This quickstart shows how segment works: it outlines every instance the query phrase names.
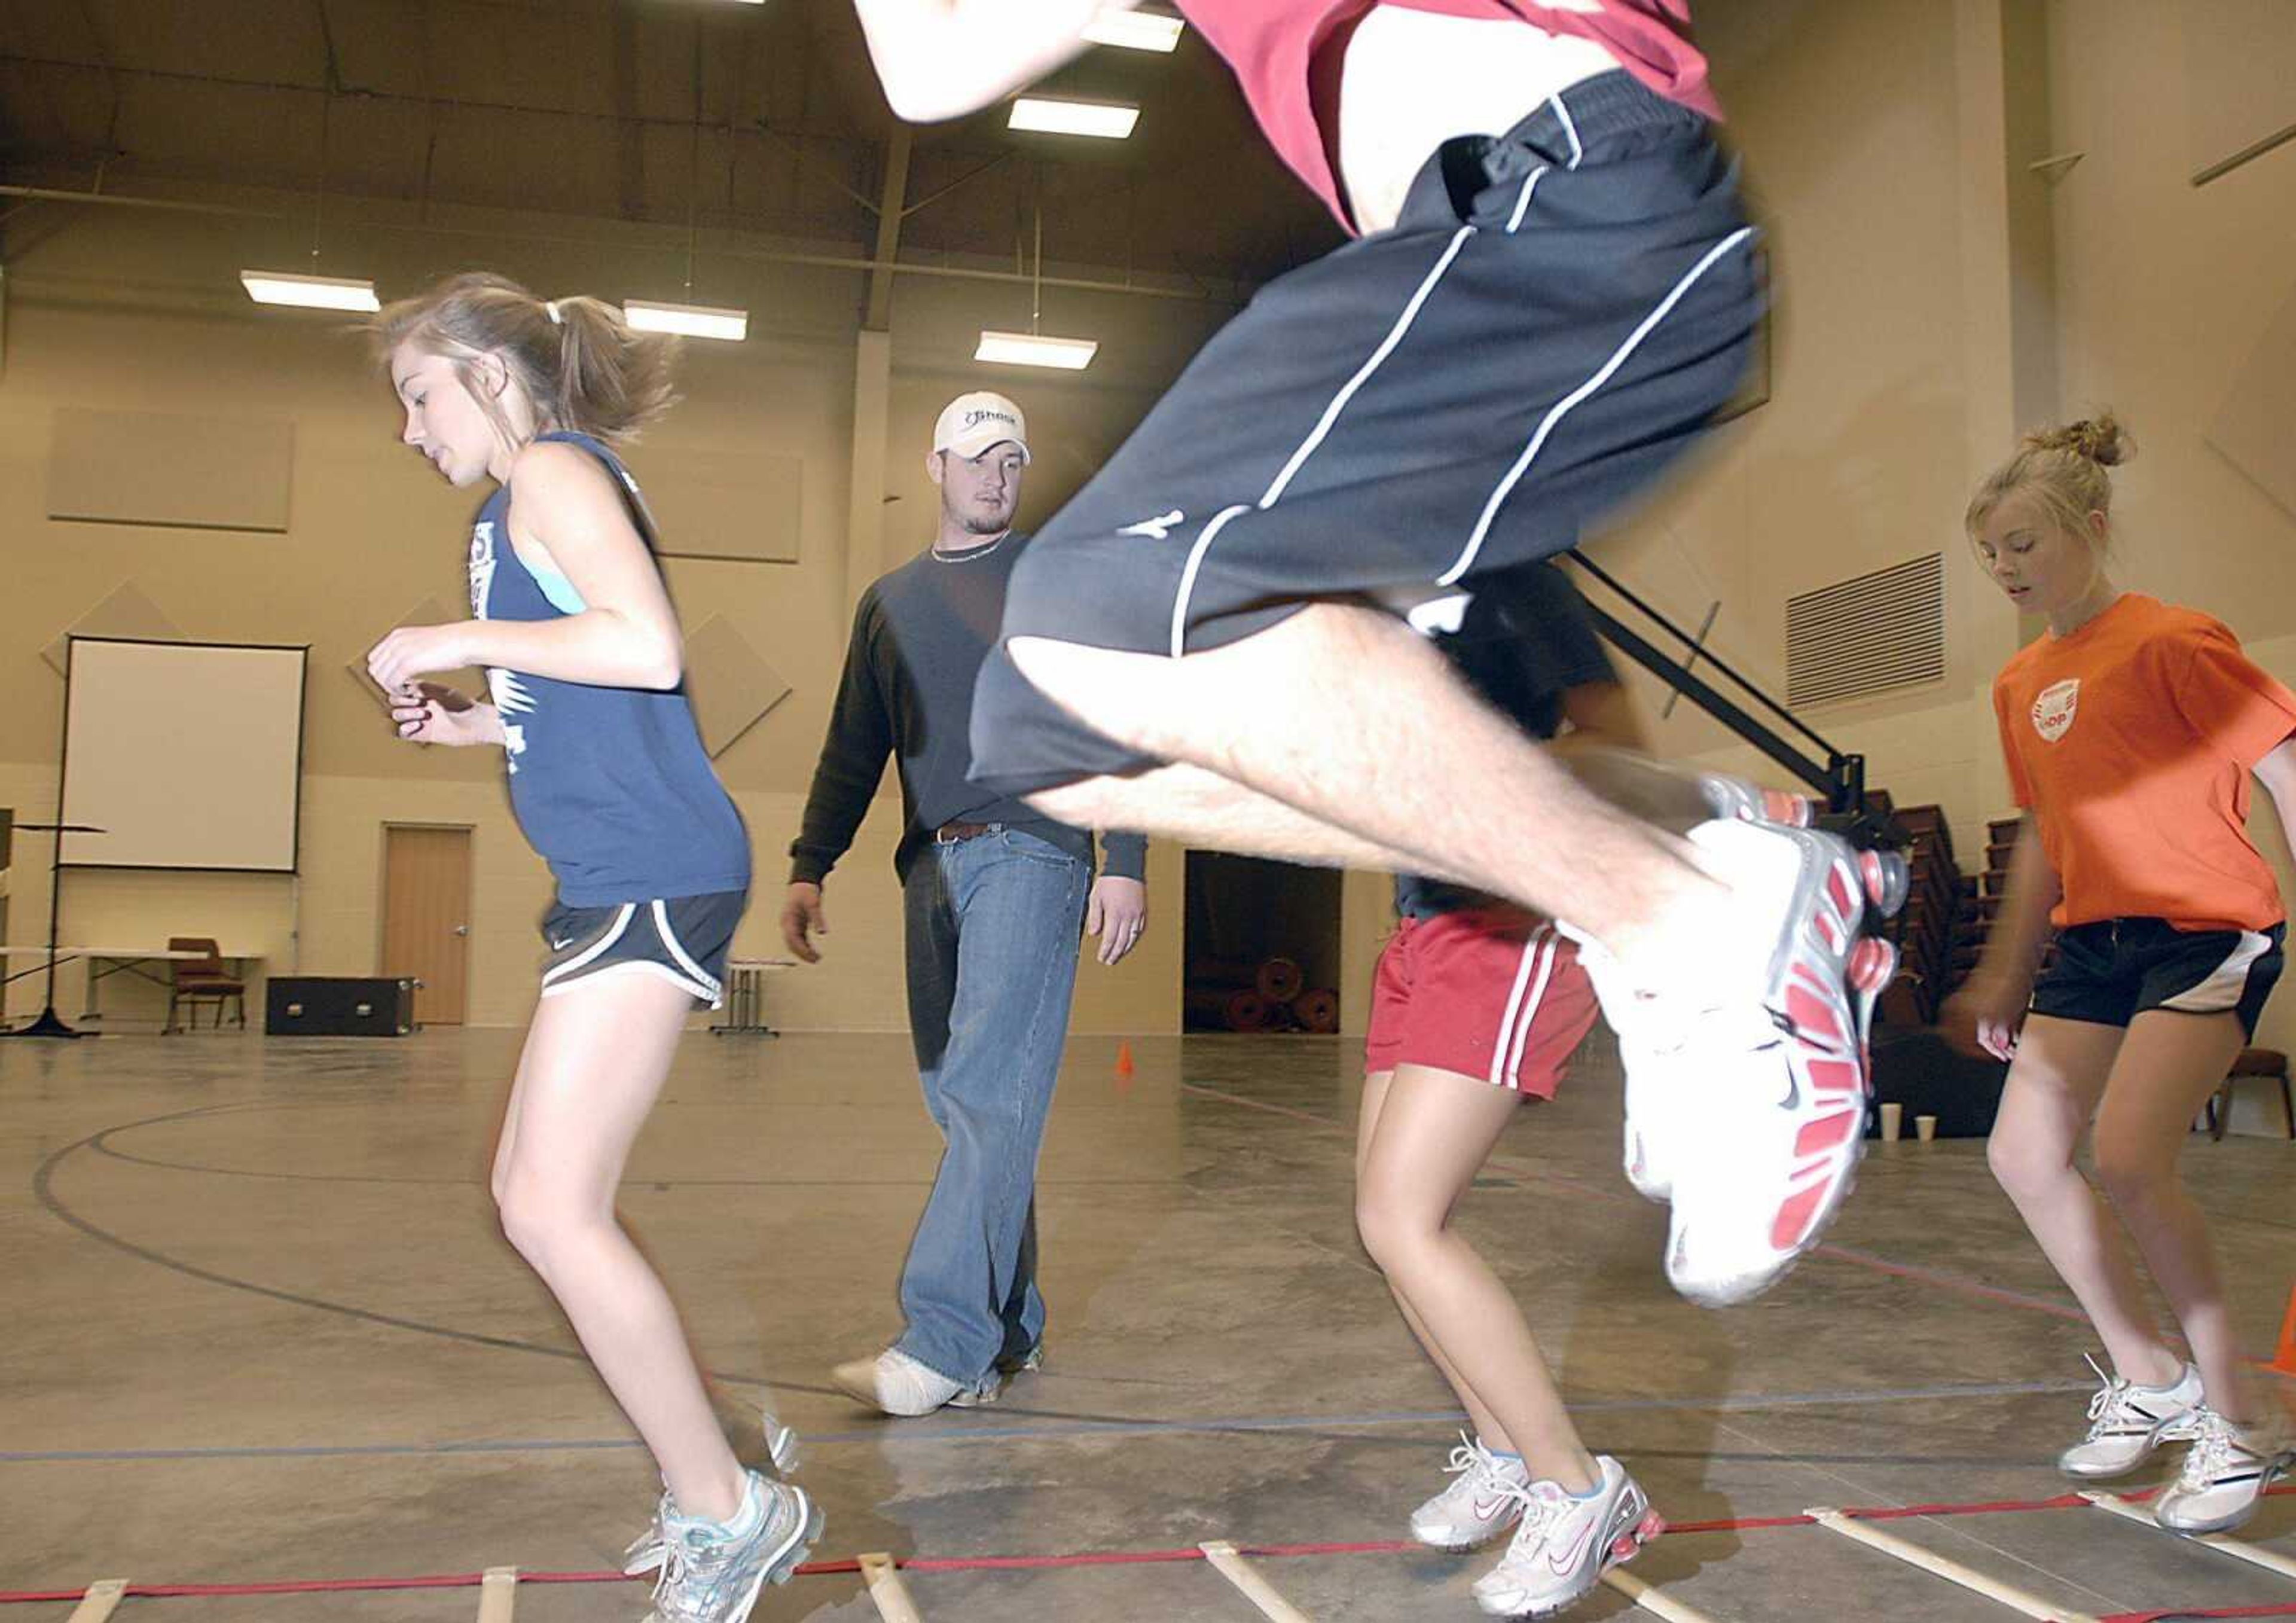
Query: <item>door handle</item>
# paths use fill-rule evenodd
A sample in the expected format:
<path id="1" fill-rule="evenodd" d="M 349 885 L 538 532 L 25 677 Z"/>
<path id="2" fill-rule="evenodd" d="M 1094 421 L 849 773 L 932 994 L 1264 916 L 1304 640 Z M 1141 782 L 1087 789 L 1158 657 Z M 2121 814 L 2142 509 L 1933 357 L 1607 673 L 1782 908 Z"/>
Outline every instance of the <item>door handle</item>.
<path id="1" fill-rule="evenodd" d="M 457 924 L 452 928 L 451 933 L 458 937 L 467 937 L 469 933 L 469 926 L 465 924 Z"/>

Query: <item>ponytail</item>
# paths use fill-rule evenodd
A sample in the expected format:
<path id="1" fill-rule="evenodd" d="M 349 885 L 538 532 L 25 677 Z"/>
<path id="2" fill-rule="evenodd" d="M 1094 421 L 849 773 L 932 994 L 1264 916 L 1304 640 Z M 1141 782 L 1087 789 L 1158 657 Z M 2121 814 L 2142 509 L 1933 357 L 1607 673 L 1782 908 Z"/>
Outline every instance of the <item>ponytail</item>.
<path id="1" fill-rule="evenodd" d="M 535 431 L 575 430 L 612 444 L 628 440 L 676 401 L 670 372 L 679 346 L 675 337 L 635 332 L 614 305 L 579 295 L 545 302 L 509 279 L 484 272 L 453 276 L 427 292 L 390 304 L 366 324 L 383 364 L 402 342 L 447 358 L 505 443 L 513 439 L 511 422 L 493 391 L 484 387 L 480 357 L 495 355 L 531 406 Z"/>

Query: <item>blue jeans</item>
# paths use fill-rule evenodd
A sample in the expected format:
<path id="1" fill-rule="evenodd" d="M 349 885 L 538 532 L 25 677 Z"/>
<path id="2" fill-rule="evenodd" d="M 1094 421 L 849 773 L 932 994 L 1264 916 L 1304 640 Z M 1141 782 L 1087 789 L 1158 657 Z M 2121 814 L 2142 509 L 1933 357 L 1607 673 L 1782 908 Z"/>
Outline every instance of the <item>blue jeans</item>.
<path id="1" fill-rule="evenodd" d="M 1091 865 L 1021 830 L 1004 830 L 956 843 L 927 845 L 908 872 L 905 886 L 907 995 L 924 1102 L 947 1145 L 902 1272 L 899 1294 L 906 1328 L 896 1346 L 930 1368 L 968 1387 L 987 1384 L 1001 1359 L 1022 1357 L 1041 1338 L 1046 1311 L 1035 1283 L 1034 1184 L 1037 1158 L 1064 1043 Z"/>

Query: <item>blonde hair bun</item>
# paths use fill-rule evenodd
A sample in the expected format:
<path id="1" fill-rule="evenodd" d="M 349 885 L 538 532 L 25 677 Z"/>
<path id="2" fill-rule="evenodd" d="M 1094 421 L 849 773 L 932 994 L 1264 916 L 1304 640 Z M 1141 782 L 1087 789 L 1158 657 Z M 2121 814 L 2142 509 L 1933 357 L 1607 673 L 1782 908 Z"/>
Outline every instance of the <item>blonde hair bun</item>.
<path id="1" fill-rule="evenodd" d="M 2136 445 L 2109 409 L 2101 411 L 2090 417 L 2062 425 L 2030 431 L 2023 436 L 2020 445 L 2028 449 L 2067 451 L 2103 467 L 2119 466 L 2134 455 Z"/>

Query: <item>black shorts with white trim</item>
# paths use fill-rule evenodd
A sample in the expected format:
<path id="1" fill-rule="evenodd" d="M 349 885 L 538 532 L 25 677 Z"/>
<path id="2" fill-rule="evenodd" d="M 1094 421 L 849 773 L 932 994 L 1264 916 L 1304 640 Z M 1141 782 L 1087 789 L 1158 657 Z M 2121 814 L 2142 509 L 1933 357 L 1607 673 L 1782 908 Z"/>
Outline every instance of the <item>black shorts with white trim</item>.
<path id="1" fill-rule="evenodd" d="M 542 932 L 552 955 L 542 971 L 542 996 L 550 997 L 580 982 L 611 972 L 650 973 L 672 982 L 713 1009 L 722 1005 L 722 973 L 748 899 L 744 890 L 681 898 L 656 898 L 593 907 L 576 907 L 555 902 L 542 920 Z"/>
<path id="2" fill-rule="evenodd" d="M 1744 222 L 1733 161 L 1716 146 L 1704 119 L 1612 72 L 1565 89 L 1503 137 L 1459 137 L 1430 156 L 1397 224 L 1275 280 L 1211 340 L 1100 472 L 1045 527 L 1014 568 L 1002 637 L 1030 636 L 1175 657 L 1237 641 L 1320 599 L 1363 600 L 1435 621 L 1483 576 L 1561 552 L 1652 481 L 1730 397 L 1743 374 L 1763 304 L 1754 231 Z M 972 730 L 974 781 L 1012 793 L 1154 764 L 1078 725 L 1022 679 L 1000 643 L 980 676 Z"/>
<path id="3" fill-rule="evenodd" d="M 2182 930 L 2158 918 L 2132 917 L 2095 922 L 2067 928 L 2057 936 L 2055 961 L 2036 983 L 2030 1012 L 2054 1018 L 2124 1027 L 2136 1015 L 2156 1009 L 2194 1014 L 2233 1012 L 2251 1038 L 2262 1008 L 2283 968 L 2285 924 L 2276 924 L 2268 930 Z"/>

